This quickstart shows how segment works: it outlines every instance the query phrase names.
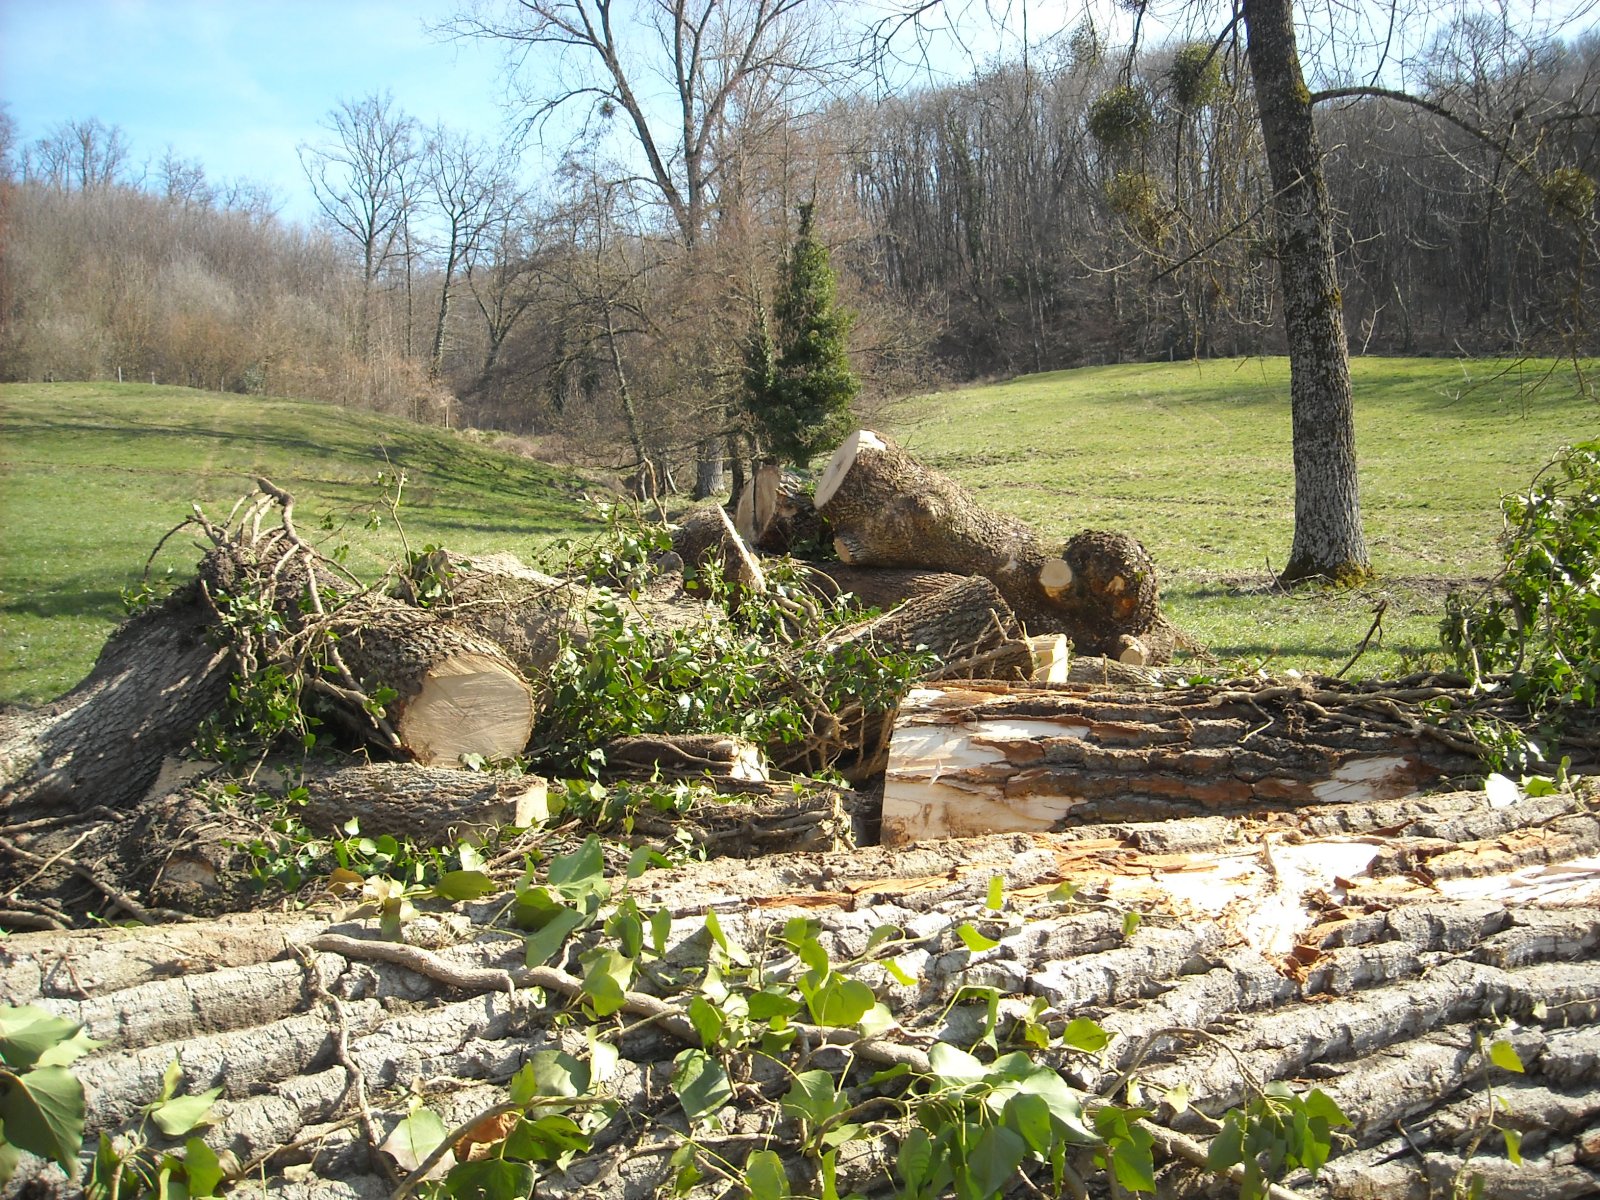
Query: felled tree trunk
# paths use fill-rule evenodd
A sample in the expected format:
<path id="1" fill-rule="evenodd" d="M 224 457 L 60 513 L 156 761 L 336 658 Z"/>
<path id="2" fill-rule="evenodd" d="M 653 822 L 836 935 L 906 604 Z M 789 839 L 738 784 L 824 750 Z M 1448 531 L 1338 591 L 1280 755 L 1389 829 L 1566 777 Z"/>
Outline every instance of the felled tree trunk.
<path id="1" fill-rule="evenodd" d="M 816 510 L 830 523 L 840 560 L 852 566 L 912 567 L 982 575 L 992 580 L 1030 633 L 1064 632 L 1079 652 L 1147 662 L 1158 659 L 1166 639 L 1145 637 L 1161 626 L 1155 566 L 1142 546 L 1128 535 L 1090 530 L 1077 536 L 1058 554 L 1046 548 L 1025 523 L 984 509 L 971 494 L 946 475 L 921 464 L 885 436 L 860 429 L 845 440 L 830 461 L 815 491 Z"/>
<path id="2" fill-rule="evenodd" d="M 962 843 L 791 856 L 779 862 L 709 862 L 647 873 L 615 892 L 642 913 L 665 913 L 666 961 L 623 987 L 615 1019 L 594 1029 L 620 1053 L 616 1069 L 572 1100 L 587 1132 L 540 1181 L 605 1200 L 644 1195 L 683 1178 L 672 1154 L 686 1144 L 708 1166 L 692 1200 L 726 1191 L 712 1164 L 740 1168 L 755 1149 L 775 1150 L 792 1180 L 808 1180 L 816 1165 L 781 1106 L 793 1071 L 828 1071 L 847 1106 L 912 1095 L 882 1068 L 900 1063 L 926 1075 L 934 1040 L 965 1047 L 1028 1021 L 1053 1037 L 1028 1055 L 1079 1094 L 1090 1118 L 1126 1071 L 1137 1071 L 1153 1114 L 1142 1122 L 1164 1184 L 1195 1194 L 1207 1183 L 1196 1167 L 1226 1110 L 1280 1079 L 1303 1096 L 1313 1081 L 1349 1116 L 1318 1179 L 1291 1178 L 1294 1194 L 1328 1200 L 1420 1195 L 1479 1170 L 1512 1186 L 1483 1142 L 1487 1118 L 1523 1133 L 1519 1196 L 1582 1196 L 1600 1187 L 1594 1064 L 1600 1030 L 1600 919 L 1581 870 L 1491 873 L 1430 887 L 1382 866 L 1388 843 L 1460 828 L 1459 836 L 1570 843 L 1554 864 L 1600 839 L 1600 820 L 1570 794 L 1497 810 L 1478 792 L 1376 806 L 1331 806 L 1285 819 L 1264 837 L 1258 823 L 1215 817 L 1049 835 L 997 835 Z M 590 1062 L 593 1019 L 582 1010 L 584 949 L 618 947 L 605 911 L 546 966 L 526 967 L 522 940 L 485 927 L 506 907 L 505 895 L 408 922 L 398 943 L 352 922 L 302 913 L 239 917 L 156 930 L 101 929 L 13 936 L 0 960 L 0 994 L 80 1022 L 100 1045 L 72 1067 L 85 1086 L 88 1145 L 137 1128 L 175 1058 L 187 1093 L 223 1089 L 201 1139 L 233 1157 L 264 1196 L 338 1200 L 395 1193 L 400 1170 L 375 1151 L 420 1096 L 452 1131 L 508 1100 L 507 1082 L 539 1050 Z M 895 1019 L 877 1034 L 812 1024 L 802 1001 L 793 1044 L 708 1047 L 732 1078 L 715 1135 L 689 1134 L 678 1089 L 663 1082 L 708 1029 L 703 968 L 722 942 L 750 960 L 722 981 L 730 998 L 795 992 L 794 950 L 780 935 L 798 917 L 839 972 L 869 986 Z M 837 1187 L 872 1195 L 892 1190 L 895 1140 L 870 1123 L 838 1156 Z M 55 1170 L 26 1157 L 4 1195 L 78 1195 Z M 1061 1031 L 1087 1017 L 1110 1037 L 1094 1056 L 1063 1048 Z M 1066 1162 L 1098 1195 L 1108 1186 L 1089 1146 L 1068 1146 Z M 1525 1069 L 1515 1076 L 1489 1064 L 1487 1043 L 1508 1040 Z M 996 1196 L 1025 1188 L 1010 1171 L 995 1181 Z M 904 939 L 879 947 L 870 930 L 896 928 Z M 961 1002 L 975 993 L 996 995 L 996 1007 Z"/>
<path id="3" fill-rule="evenodd" d="M 661 734 L 625 737 L 608 742 L 601 748 L 603 755 L 602 779 L 663 780 L 695 780 L 737 789 L 740 785 L 765 782 L 769 779 L 766 761 L 759 747 L 744 739 L 722 734 Z"/>
<path id="4" fill-rule="evenodd" d="M 335 619 L 339 653 L 369 699 L 387 687 L 397 694 L 383 706 L 383 720 L 372 721 L 365 710 L 352 704 L 345 708 L 346 721 L 370 740 L 427 766 L 457 766 L 466 755 L 492 761 L 511 758 L 525 750 L 534 723 L 534 691 L 500 646 L 464 627 L 382 596 L 370 595 L 341 610 Z"/>
<path id="5" fill-rule="evenodd" d="M 507 553 L 481 557 L 460 556 L 438 549 L 417 560 L 406 577 L 410 594 L 433 610 L 499 645 L 529 680 L 539 680 L 554 662 L 563 633 L 581 635 L 584 608 L 593 591 L 586 586 L 540 573 Z"/>
<path id="6" fill-rule="evenodd" d="M 539 776 L 467 771 L 408 763 L 370 763 L 310 777 L 304 783 L 304 796 L 293 812 L 306 827 L 320 834 L 339 833 L 350 819 L 358 819 L 361 830 L 371 836 L 385 833 L 426 845 L 445 845 L 456 839 L 481 836 L 499 827 L 527 827 L 547 817 L 548 782 Z"/>
<path id="7" fill-rule="evenodd" d="M 1150 821 L 1195 814 L 1385 800 L 1409 794 L 1448 778 L 1482 773 L 1482 762 L 1469 742 L 1396 707 L 1400 700 L 1325 683 L 1321 685 L 1185 688 L 1135 694 L 1078 685 L 1049 691 L 981 684 L 922 688 L 899 709 L 890 746 L 884 792 L 883 839 L 888 844 L 1006 830 L 1044 830 L 1095 821 Z"/>
<path id="8" fill-rule="evenodd" d="M 960 582 L 966 576 L 952 572 L 898 568 L 860 567 L 838 562 L 807 563 L 809 587 L 821 597 L 832 601 L 845 594 L 853 595 L 863 608 L 889 610 L 904 601 L 937 592 Z"/>
<path id="9" fill-rule="evenodd" d="M 208 640 L 211 615 L 190 587 L 119 626 L 106 643 L 88 677 L 61 699 L 35 711 L 12 710 L 0 716 L 0 809 L 10 821 L 23 819 L 37 809 L 124 807 L 137 801 L 157 778 L 164 759 L 187 747 L 199 725 L 226 701 L 230 666 L 229 653 Z"/>
<path id="10" fill-rule="evenodd" d="M 1056 638 L 1026 639 L 1018 623 L 993 583 L 980 576 L 960 578 L 947 587 L 912 599 L 890 612 L 835 633 L 825 645 L 828 652 L 843 660 L 859 654 L 910 654 L 930 651 L 937 659 L 921 676 L 926 679 L 971 678 L 1024 680 L 1064 669 L 1064 648 Z M 857 784 L 883 770 L 893 711 L 864 712 L 857 706 L 841 713 L 817 713 L 812 737 L 805 742 L 769 746 L 768 752 L 783 769 L 811 773 L 829 765 Z"/>

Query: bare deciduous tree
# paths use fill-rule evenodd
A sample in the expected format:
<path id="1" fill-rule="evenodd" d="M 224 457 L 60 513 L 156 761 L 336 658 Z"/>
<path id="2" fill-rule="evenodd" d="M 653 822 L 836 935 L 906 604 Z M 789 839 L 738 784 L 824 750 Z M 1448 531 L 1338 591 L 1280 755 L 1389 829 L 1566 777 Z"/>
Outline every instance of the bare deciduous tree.
<path id="1" fill-rule="evenodd" d="M 521 80 L 530 124 L 538 124 L 568 105 L 588 103 L 590 119 L 608 119 L 620 109 L 645 163 L 645 176 L 667 206 L 683 243 L 693 248 L 707 231 L 719 169 L 715 148 L 724 124 L 737 121 L 742 96 L 757 88 L 766 103 L 781 105 L 793 87 L 819 76 L 830 64 L 823 29 L 801 15 L 809 0 L 651 0 L 635 5 L 609 0 L 518 0 L 511 4 L 480 3 L 458 14 L 447 27 L 453 34 L 503 40 L 513 64 L 546 47 L 557 48 L 572 73 L 551 87 L 545 76 Z M 670 94 L 665 99 L 650 92 L 663 79 Z"/>
<path id="2" fill-rule="evenodd" d="M 303 144 L 299 149 L 301 162 L 320 209 L 329 221 L 355 243 L 362 267 L 362 347 L 370 350 L 374 316 L 373 292 L 379 276 L 406 248 L 407 224 L 415 198 L 415 176 L 418 157 L 415 120 L 396 108 L 388 93 L 343 101 L 330 113 L 327 128 L 333 139 L 316 146 Z"/>

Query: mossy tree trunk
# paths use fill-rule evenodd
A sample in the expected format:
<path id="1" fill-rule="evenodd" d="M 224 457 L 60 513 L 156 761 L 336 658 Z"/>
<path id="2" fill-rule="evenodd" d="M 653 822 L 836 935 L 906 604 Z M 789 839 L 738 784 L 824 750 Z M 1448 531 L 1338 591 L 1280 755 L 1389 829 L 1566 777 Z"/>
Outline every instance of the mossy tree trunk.
<path id="1" fill-rule="evenodd" d="M 1295 532 L 1289 560 L 1281 576 L 1286 583 L 1322 577 L 1340 583 L 1358 582 L 1371 574 L 1360 517 L 1348 348 L 1335 269 L 1329 202 L 1312 118 L 1311 99 L 1300 68 L 1294 30 L 1292 0 L 1244 0 L 1243 13 L 1248 39 L 1248 57 L 1274 192 L 1278 258 L 1291 369 L 1292 436 L 1295 477 Z"/>

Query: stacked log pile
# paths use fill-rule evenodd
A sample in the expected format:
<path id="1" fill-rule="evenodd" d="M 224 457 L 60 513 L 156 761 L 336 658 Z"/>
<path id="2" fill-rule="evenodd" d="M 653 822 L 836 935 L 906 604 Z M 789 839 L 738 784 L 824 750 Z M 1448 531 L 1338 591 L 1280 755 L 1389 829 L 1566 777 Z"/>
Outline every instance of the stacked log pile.
<path id="1" fill-rule="evenodd" d="M 1291 1174 L 1281 1195 L 1356 1198 L 1441 1195 L 1480 1176 L 1487 1196 L 1587 1197 L 1600 1188 L 1600 818 L 1572 792 L 1497 807 L 1480 792 L 1253 818 L 1199 817 L 760 861 L 707 863 L 647 873 L 626 890 L 639 911 L 669 914 L 666 956 L 632 982 L 611 1017 L 582 1012 L 584 949 L 612 945 L 599 920 L 544 966 L 525 966 L 521 938 L 493 928 L 508 896 L 416 918 L 398 944 L 332 912 L 240 917 L 160 930 L 106 929 L 8 939 L 0 987 L 11 1003 L 31 1002 L 79 1022 L 105 1044 L 81 1062 L 91 1135 L 131 1131 L 175 1057 L 188 1090 L 223 1089 L 204 1139 L 259 1195 L 337 1198 L 397 1196 L 407 1168 L 378 1150 L 419 1097 L 457 1134 L 506 1106 L 508 1080 L 546 1050 L 590 1062 L 596 1038 L 621 1056 L 569 1100 L 588 1131 L 562 1162 L 538 1165 L 538 1194 L 633 1198 L 670 1186 L 690 1158 L 704 1174 L 688 1195 L 723 1195 L 757 1150 L 776 1150 L 798 1190 L 816 1177 L 817 1148 L 782 1099 L 797 1069 L 825 1069 L 841 1079 L 848 1103 L 869 1105 L 836 1160 L 838 1188 L 882 1191 L 913 1121 L 896 1101 L 907 1080 L 868 1082 L 886 1064 L 925 1074 L 937 1042 L 970 1048 L 992 1033 L 1054 1067 L 1090 1111 L 1138 1087 L 1164 1196 L 1210 1194 L 1200 1168 L 1218 1115 L 1276 1081 L 1321 1088 L 1349 1118 L 1321 1175 Z M 869 985 L 894 1018 L 867 1031 L 798 1023 L 802 1038 L 787 1051 L 708 1044 L 712 1027 L 689 1010 L 708 958 L 746 963 L 726 978 L 729 995 L 791 987 L 800 968 L 779 935 L 798 916 L 844 973 Z M 670 1078 L 686 1049 L 706 1048 L 736 1082 L 692 1129 Z M 73 1195 L 57 1169 L 27 1160 L 6 1195 Z M 1093 1018 L 1110 1040 L 1090 1054 L 1059 1040 L 1067 1023 Z M 1523 1070 L 1514 1074 L 1487 1061 L 1489 1043 L 1506 1042 Z M 1505 1159 L 1503 1129 L 1520 1135 L 1521 1167 Z M 900 932 L 889 950 L 873 951 L 886 925 Z M 1091 1175 L 1088 1147 L 1067 1164 Z M 1049 1165 L 1026 1169 L 1048 1186 Z"/>

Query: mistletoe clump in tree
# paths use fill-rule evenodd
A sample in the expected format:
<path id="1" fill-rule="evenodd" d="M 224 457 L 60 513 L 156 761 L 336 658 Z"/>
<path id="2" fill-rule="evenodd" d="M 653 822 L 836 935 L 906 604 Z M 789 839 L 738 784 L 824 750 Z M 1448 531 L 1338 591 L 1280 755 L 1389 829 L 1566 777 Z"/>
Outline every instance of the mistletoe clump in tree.
<path id="1" fill-rule="evenodd" d="M 800 206 L 800 228 L 784 264 L 778 297 L 771 318 L 760 305 L 746 354 L 745 400 L 761 451 L 799 467 L 837 446 L 849 427 L 849 408 L 861 385 L 849 367 L 846 342 L 854 314 L 836 302 L 836 280 L 826 247 L 814 236 L 812 203 Z"/>

